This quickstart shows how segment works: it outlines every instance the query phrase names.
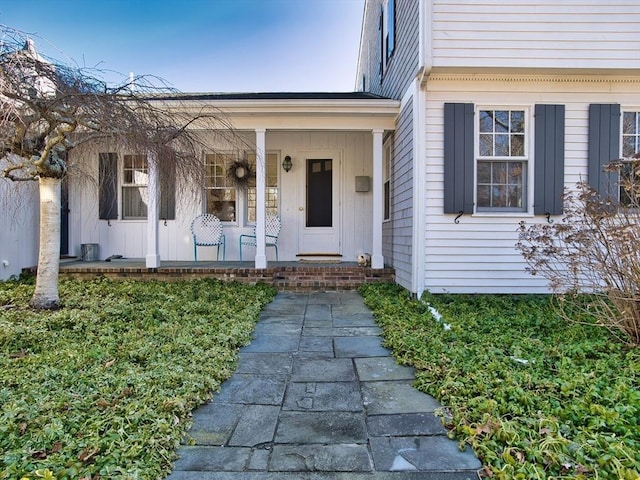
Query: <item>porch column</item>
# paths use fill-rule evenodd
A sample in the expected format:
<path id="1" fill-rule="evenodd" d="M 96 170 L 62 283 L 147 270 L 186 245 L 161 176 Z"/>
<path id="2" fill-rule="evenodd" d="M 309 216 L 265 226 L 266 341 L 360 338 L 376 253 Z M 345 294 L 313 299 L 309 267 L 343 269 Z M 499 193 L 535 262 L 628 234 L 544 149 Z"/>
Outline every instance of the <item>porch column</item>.
<path id="1" fill-rule="evenodd" d="M 266 133 L 266 129 L 256 129 L 256 211 L 256 245 L 255 268 L 267 268 L 265 228 L 266 222 L 266 169 L 265 160 L 266 140 L 265 142 Z"/>
<path id="2" fill-rule="evenodd" d="M 383 130 L 373 130 L 373 203 L 372 226 L 372 247 L 371 268 L 384 268 L 384 259 L 382 253 L 382 236 L 383 214 L 383 191 L 384 187 L 383 182 Z"/>
<path id="3" fill-rule="evenodd" d="M 148 174 L 147 191 L 148 200 L 147 207 L 147 243 L 146 268 L 157 268 L 160 266 L 159 243 L 159 231 L 158 227 L 159 219 L 159 198 L 160 190 L 157 157 L 155 152 L 148 152 L 147 159 L 147 170 Z"/>

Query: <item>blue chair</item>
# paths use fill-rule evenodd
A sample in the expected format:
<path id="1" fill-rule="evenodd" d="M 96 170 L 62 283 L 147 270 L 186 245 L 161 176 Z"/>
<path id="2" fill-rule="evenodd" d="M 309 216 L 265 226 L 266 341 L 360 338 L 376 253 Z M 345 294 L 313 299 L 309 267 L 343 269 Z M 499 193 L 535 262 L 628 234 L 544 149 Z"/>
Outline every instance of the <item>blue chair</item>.
<path id="1" fill-rule="evenodd" d="M 203 214 L 195 218 L 191 224 L 191 231 L 194 243 L 194 257 L 196 262 L 198 261 L 197 256 L 197 246 L 217 246 L 217 251 L 216 260 L 219 260 L 220 254 L 220 249 L 222 246 L 222 259 L 224 262 L 225 256 L 225 237 L 223 233 L 222 224 L 220 220 L 215 215 L 209 214 Z"/>
<path id="2" fill-rule="evenodd" d="M 278 259 L 278 253 L 277 244 L 278 238 L 281 228 L 281 222 L 280 217 L 273 215 L 267 215 L 265 225 L 266 246 L 275 248 L 275 252 L 276 262 Z M 254 225 L 253 235 L 241 234 L 239 240 L 240 261 L 242 261 L 242 246 L 256 246 L 256 228 Z"/>

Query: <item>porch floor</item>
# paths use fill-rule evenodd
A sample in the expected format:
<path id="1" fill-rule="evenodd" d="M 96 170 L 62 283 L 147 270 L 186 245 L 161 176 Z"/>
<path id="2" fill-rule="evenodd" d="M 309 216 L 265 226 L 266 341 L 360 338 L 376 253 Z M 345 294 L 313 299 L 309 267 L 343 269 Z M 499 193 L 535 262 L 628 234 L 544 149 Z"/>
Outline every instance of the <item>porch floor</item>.
<path id="1" fill-rule="evenodd" d="M 395 272 L 393 268 L 387 267 L 380 269 L 359 266 L 356 262 L 324 263 L 307 263 L 296 261 L 270 261 L 265 269 L 255 269 L 253 261 L 198 261 L 162 261 L 160 267 L 150 269 L 146 267 L 144 259 L 116 259 L 109 261 L 100 261 L 88 262 L 70 259 L 61 261 L 60 268 L 60 277 L 77 278 L 89 278 L 104 277 L 116 279 L 140 279 L 177 280 L 195 278 L 216 278 L 227 281 L 237 281 L 243 283 L 266 283 L 284 291 L 345 290 L 355 289 L 364 283 L 383 282 L 394 282 Z"/>

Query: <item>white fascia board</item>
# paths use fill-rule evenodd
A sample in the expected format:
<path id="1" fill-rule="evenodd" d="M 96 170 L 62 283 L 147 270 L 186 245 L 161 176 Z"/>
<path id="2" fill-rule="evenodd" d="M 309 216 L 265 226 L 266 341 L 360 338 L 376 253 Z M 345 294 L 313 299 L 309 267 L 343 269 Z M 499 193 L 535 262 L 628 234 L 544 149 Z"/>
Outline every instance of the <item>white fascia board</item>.
<path id="1" fill-rule="evenodd" d="M 176 99 L 174 100 L 161 100 L 157 102 L 166 104 L 170 108 L 177 108 L 184 109 L 186 105 L 197 110 L 208 107 L 227 110 L 231 112 L 249 111 L 258 112 L 263 111 L 274 112 L 292 112 L 299 111 L 307 113 L 324 112 L 360 112 L 365 113 L 397 111 L 400 104 L 397 100 L 385 99 L 304 99 L 290 99 L 268 100 L 254 99 L 220 100 L 194 99 L 186 100 Z"/>
<path id="2" fill-rule="evenodd" d="M 162 100 L 168 108 L 187 113 L 202 113 L 209 108 L 219 112 L 228 118 L 237 129 L 251 128 L 292 129 L 334 129 L 367 130 L 378 129 L 391 130 L 395 129 L 395 120 L 399 113 L 400 101 L 385 99 L 339 100 L 246 100 Z"/>

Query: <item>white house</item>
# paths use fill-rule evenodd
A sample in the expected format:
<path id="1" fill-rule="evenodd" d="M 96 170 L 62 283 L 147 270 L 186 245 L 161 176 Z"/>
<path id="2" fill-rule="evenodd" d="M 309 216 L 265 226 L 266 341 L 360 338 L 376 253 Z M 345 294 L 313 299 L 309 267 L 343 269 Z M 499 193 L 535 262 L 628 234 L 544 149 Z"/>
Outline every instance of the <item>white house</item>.
<path id="1" fill-rule="evenodd" d="M 516 248 L 518 222 L 557 221 L 563 209 L 559 198 L 564 186 L 570 187 L 583 177 L 602 188 L 606 183 L 601 164 L 640 150 L 640 3 L 636 0 L 541 0 L 526 2 L 518 0 L 366 0 L 357 79 L 361 90 L 402 101 L 395 130 L 385 137 L 383 180 L 386 186 L 383 259 L 395 268 L 397 281 L 412 292 L 547 292 L 545 280 L 528 274 Z"/>
<path id="2" fill-rule="evenodd" d="M 194 254 L 188 225 L 198 213 L 214 213 L 223 220 L 227 261 L 239 260 L 238 237 L 254 228 L 263 232 L 265 213 L 275 212 L 283 219 L 278 248 L 280 261 L 320 256 L 351 262 L 362 251 L 372 254 L 372 267 L 392 266 L 396 273 L 396 281 L 412 292 L 547 292 L 546 281 L 529 275 L 515 247 L 519 222 L 557 221 L 561 214 L 560 193 L 583 177 L 604 186 L 600 165 L 640 147 L 640 3 L 636 0 L 579 0 L 522 2 L 518 0 L 366 0 L 355 93 L 187 94 L 163 101 L 169 109 L 186 102 L 196 108 L 221 108 L 245 140 L 246 148 L 217 144 L 201 155 L 209 174 L 190 196 L 176 195 L 170 188 L 158 197 L 158 222 L 147 220 L 155 216 L 150 199 L 156 182 L 140 152 L 74 153 L 98 178 L 106 168 L 115 180 L 98 189 L 69 183 L 68 253 L 79 256 L 82 244 L 98 244 L 100 258 L 116 255 L 145 259 L 151 268 L 166 260 L 191 260 Z M 256 186 L 237 190 L 225 175 L 234 160 L 247 160 L 257 172 Z M 12 267 L 35 265 L 35 254 L 19 256 L 5 248 L 6 231 L 0 231 L 0 262 L 6 257 Z M 275 259 L 259 236 L 258 247 L 243 254 L 260 269 Z M 200 258 L 215 259 L 214 248 Z M 283 168 L 285 158 L 291 159 L 291 170 Z M 33 251 L 24 241 L 18 250 Z M 6 267 L 0 272 L 3 277 L 13 271 Z"/>

